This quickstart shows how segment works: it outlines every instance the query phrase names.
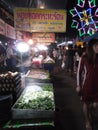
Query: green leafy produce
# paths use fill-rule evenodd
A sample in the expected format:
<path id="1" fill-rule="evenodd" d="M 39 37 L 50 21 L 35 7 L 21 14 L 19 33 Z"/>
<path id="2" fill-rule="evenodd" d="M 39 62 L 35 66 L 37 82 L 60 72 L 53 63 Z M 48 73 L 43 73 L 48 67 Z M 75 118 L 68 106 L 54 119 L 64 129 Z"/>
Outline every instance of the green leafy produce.
<path id="1" fill-rule="evenodd" d="M 29 91 L 29 92 L 24 94 L 20 99 L 15 106 L 15 108 L 22 109 L 27 109 L 42 110 L 54 110 L 54 99 L 53 92 L 51 91 L 40 90 L 38 91 L 33 91 L 35 92 Z M 46 90 L 48 88 L 47 86 Z"/>
<path id="2" fill-rule="evenodd" d="M 46 84 L 48 85 L 42 86 L 43 91 L 49 91 L 53 92 L 53 86 L 52 88 L 51 84 Z"/>

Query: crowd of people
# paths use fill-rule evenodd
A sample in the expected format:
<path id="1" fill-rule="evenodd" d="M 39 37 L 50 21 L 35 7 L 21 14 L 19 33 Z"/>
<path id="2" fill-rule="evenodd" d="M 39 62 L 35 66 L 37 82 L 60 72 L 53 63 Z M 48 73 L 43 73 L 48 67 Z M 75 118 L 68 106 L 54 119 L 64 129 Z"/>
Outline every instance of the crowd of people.
<path id="1" fill-rule="evenodd" d="M 66 47 L 67 46 L 63 47 L 65 46 L 58 46 L 58 47 L 53 49 L 52 53 L 52 57 L 55 61 L 56 66 L 57 64 L 58 69 L 66 69 L 64 70 L 70 74 L 68 75 L 74 75 L 72 74 L 77 72 L 77 69 L 80 57 L 85 53 L 85 48 L 86 50 L 86 44 L 84 44 L 85 46 L 81 47 L 82 46 L 75 46 L 74 48 L 72 44 L 70 44 Z"/>
<path id="2" fill-rule="evenodd" d="M 46 53 L 46 51 L 42 51 L 45 53 L 40 52 L 42 53 L 39 54 L 43 55 L 43 56 L 45 59 L 47 54 L 48 55 L 55 61 L 55 65 L 59 68 L 57 69 L 65 69 L 71 76 L 74 72 L 78 71 L 77 70 L 79 59 L 81 56 L 83 52 L 85 47 L 83 47 L 83 48 L 79 46 L 77 47 L 73 47 L 73 45 L 71 44 L 69 44 L 68 47 L 64 46 L 66 47 L 62 46 L 58 46 L 54 48 L 52 48 L 52 50 Z M 6 49 L 6 62 L 7 70 L 10 71 L 15 68 L 16 65 L 19 61 L 20 63 L 20 58 L 15 55 L 14 51 L 15 45 L 13 44 L 8 44 L 7 48 Z M 34 58 L 33 53 L 32 51 L 32 56 L 30 57 Z"/>

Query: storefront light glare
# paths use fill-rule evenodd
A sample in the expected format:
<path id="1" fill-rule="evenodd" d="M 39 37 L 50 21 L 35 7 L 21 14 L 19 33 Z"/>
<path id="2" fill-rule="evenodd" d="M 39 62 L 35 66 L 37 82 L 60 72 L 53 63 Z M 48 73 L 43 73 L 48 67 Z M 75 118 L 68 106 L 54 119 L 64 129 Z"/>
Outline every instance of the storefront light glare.
<path id="1" fill-rule="evenodd" d="M 35 50 L 33 51 L 38 52 L 38 49 L 36 48 L 33 49 Z"/>
<path id="2" fill-rule="evenodd" d="M 22 43 L 18 43 L 17 46 L 17 50 L 20 52 L 28 52 L 29 48 L 29 46 L 24 42 L 20 42 Z"/>
<path id="3" fill-rule="evenodd" d="M 30 44 L 28 45 L 32 45 L 34 43 L 32 39 L 29 39 L 28 43 Z"/>

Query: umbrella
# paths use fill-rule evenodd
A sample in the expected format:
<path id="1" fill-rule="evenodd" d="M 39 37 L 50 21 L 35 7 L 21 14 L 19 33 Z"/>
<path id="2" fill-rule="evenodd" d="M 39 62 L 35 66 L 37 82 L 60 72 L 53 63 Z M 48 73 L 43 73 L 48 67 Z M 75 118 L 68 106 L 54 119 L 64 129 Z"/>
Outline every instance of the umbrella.
<path id="1" fill-rule="evenodd" d="M 83 39 L 85 40 L 82 41 L 86 42 L 89 42 L 89 40 L 94 39 L 92 38 L 97 39 L 98 39 L 98 32 L 97 32 L 91 36 L 89 36 Z"/>

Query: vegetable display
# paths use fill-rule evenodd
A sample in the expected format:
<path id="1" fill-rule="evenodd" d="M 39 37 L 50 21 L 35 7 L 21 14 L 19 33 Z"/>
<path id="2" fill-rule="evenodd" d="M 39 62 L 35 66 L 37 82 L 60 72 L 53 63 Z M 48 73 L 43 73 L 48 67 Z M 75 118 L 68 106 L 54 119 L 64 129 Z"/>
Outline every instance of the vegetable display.
<path id="1" fill-rule="evenodd" d="M 49 79 L 50 78 L 49 73 L 50 72 L 39 69 L 34 70 L 30 71 L 27 77 L 33 78 L 36 79 Z"/>
<path id="2" fill-rule="evenodd" d="M 32 85 L 34 86 L 28 86 L 25 92 L 20 98 L 14 107 L 17 109 L 17 108 L 20 109 L 26 109 L 41 110 L 53 110 L 55 109 L 54 100 L 53 88 L 47 85 L 46 85 L 42 87 L 41 87 L 37 85 Z"/>

